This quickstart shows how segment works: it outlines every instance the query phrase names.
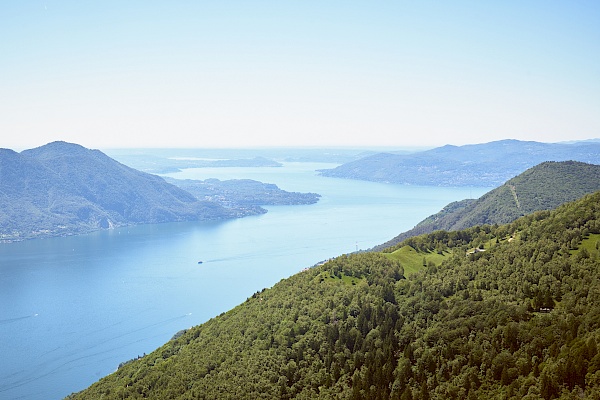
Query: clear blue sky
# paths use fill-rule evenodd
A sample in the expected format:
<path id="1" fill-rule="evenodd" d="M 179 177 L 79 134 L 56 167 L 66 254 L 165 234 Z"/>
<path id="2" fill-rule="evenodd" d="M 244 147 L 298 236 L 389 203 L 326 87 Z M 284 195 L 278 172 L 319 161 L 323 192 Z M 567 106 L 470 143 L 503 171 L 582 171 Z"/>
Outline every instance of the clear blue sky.
<path id="1" fill-rule="evenodd" d="M 125 147 L 370 146 L 404 146 L 478 143 L 507 138 L 550 142 L 600 137 L 600 1 L 314 1 L 308 0 L 254 1 L 63 1 L 3 1 L 0 5 L 0 147 L 19 148 L 35 147 L 54 140 L 65 140 L 96 148 Z"/>

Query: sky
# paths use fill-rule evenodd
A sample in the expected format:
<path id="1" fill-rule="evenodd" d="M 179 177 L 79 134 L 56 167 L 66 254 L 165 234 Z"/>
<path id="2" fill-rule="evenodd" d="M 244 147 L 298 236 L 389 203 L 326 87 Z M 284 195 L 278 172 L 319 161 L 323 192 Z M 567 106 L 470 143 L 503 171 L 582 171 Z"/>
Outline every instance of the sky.
<path id="1" fill-rule="evenodd" d="M 315 1 L 311 0 L 251 1 L 150 1 L 60 1 L 24 0 L 0 2 L 0 147 L 18 149 L 36 147 L 55 140 L 63 140 L 94 148 L 129 147 L 366 147 L 381 146 L 400 147 L 479 143 L 508 138 L 549 142 L 600 138 L 600 2 L 575 0 L 505 1 Z"/>

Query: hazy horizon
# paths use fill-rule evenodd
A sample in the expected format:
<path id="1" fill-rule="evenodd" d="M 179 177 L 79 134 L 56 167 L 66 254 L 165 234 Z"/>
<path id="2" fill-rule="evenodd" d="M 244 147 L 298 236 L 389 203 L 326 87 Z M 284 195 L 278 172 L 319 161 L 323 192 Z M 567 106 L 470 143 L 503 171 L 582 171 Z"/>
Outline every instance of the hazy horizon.
<path id="1" fill-rule="evenodd" d="M 507 138 L 500 138 L 500 139 L 474 143 L 466 143 L 458 145 L 451 143 L 447 143 L 437 146 L 432 145 L 428 146 L 420 145 L 404 146 L 400 145 L 396 146 L 381 146 L 374 145 L 352 146 L 337 145 L 327 146 L 316 146 L 305 145 L 295 146 L 291 145 L 287 146 L 270 146 L 266 145 L 241 147 L 229 146 L 224 145 L 219 147 L 183 146 L 178 147 L 170 146 L 114 146 L 88 147 L 91 149 L 97 149 L 103 151 L 116 151 L 145 150 L 149 151 L 172 150 L 189 150 L 212 151 L 216 152 L 223 151 L 245 151 L 249 152 L 268 151 L 310 151 L 335 150 L 351 152 L 354 151 L 370 151 L 393 152 L 399 151 L 415 152 L 427 150 L 445 146 L 458 146 L 483 144 L 497 141 L 510 140 L 515 140 L 528 141 L 526 140 Z M 588 142 L 600 142 L 600 138 L 595 138 L 552 142 L 540 140 L 535 142 L 553 144 L 568 144 Z M 18 152 L 43 146 L 50 143 L 65 140 L 58 139 L 30 147 L 15 147 L 10 149 Z M 80 143 L 65 141 L 71 143 L 86 146 Z"/>
<path id="2" fill-rule="evenodd" d="M 550 142 L 600 138 L 600 2 L 424 2 L 340 3 L 300 2 L 270 3 L 259 1 L 241 3 L 181 2 L 45 2 L 8 2 L 0 8 L 3 14 L 0 73 L 2 147 L 26 149 L 60 139 L 90 148 L 147 148 L 368 147 L 431 147 L 483 143 L 506 138 Z"/>

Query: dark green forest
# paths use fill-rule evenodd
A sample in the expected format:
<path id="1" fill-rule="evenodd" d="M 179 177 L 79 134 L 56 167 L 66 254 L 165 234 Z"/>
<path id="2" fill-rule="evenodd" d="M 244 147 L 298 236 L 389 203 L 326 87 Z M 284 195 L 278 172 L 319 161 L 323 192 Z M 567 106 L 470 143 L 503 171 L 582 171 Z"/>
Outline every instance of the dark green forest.
<path id="1" fill-rule="evenodd" d="M 70 399 L 174 398 L 181 399 L 306 399 L 323 398 L 354 399 L 600 399 L 600 191 L 551 211 L 539 211 L 505 225 L 484 225 L 453 232 L 439 231 L 407 240 L 398 246 L 409 245 L 421 253 L 441 252 L 446 255 L 440 265 L 429 264 L 413 274 L 405 274 L 402 265 L 379 252 L 345 255 L 283 280 L 271 288 L 257 292 L 236 308 L 189 330 L 147 356 L 126 365 Z"/>

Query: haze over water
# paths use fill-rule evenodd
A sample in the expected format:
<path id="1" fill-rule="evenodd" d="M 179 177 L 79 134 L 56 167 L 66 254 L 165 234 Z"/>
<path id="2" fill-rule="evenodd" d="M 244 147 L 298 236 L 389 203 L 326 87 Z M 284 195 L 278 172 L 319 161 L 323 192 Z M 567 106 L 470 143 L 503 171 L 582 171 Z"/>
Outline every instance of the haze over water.
<path id="1" fill-rule="evenodd" d="M 120 362 L 151 352 L 171 338 L 177 331 L 200 323 L 230 309 L 261 289 L 330 257 L 377 245 L 410 228 L 451 201 L 481 196 L 488 188 L 443 188 L 393 185 L 318 177 L 314 169 L 333 167 L 331 164 L 285 163 L 283 168 L 244 168 L 190 169 L 168 176 L 195 179 L 217 178 L 221 179 L 248 178 L 276 184 L 284 190 L 320 193 L 323 197 L 314 205 L 268 207 L 268 214 L 221 222 L 148 225 L 104 231 L 82 236 L 30 241 L 0 245 L 0 340 L 3 344 L 3 362 L 0 366 L 0 398 L 50 399 L 63 397 L 74 391 L 80 390 L 115 370 Z"/>

